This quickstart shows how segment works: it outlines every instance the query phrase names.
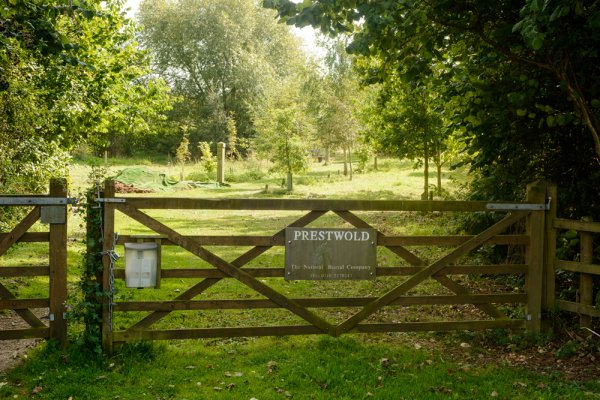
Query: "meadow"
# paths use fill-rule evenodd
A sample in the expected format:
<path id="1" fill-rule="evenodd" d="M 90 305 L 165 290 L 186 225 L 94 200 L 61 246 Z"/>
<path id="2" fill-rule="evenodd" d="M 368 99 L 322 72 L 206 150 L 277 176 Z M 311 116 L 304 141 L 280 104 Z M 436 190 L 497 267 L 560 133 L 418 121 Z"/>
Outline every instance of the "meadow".
<path id="1" fill-rule="evenodd" d="M 502 354 L 531 354 L 543 350 L 551 337 L 527 337 L 521 332 L 400 333 L 349 335 L 338 338 L 319 336 L 253 337 L 132 343 L 122 346 L 113 355 L 99 356 L 83 348 L 80 341 L 81 326 L 74 320 L 70 328 L 71 345 L 62 350 L 54 343 L 41 343 L 18 368 L 0 374 L 0 398 L 87 399 L 363 399 L 497 398 L 502 399 L 575 399 L 600 397 L 600 380 L 575 380 L 550 366 L 545 368 L 521 363 L 511 364 Z M 410 162 L 387 159 L 379 162 L 378 169 L 367 166 L 350 180 L 342 174 L 342 164 L 314 164 L 308 173 L 296 178 L 294 193 L 287 193 L 282 186 L 281 177 L 268 172 L 268 165 L 257 161 L 229 163 L 226 176 L 230 185 L 135 195 L 158 197 L 386 199 L 419 199 L 422 191 L 423 172 L 413 169 Z M 292 212 L 237 211 L 224 213 L 199 210 L 182 213 L 162 210 L 151 212 L 154 217 L 165 220 L 179 232 L 191 235 L 213 235 L 272 234 L 298 216 Z M 446 234 L 460 230 L 460 215 L 404 213 L 394 215 L 366 212 L 363 217 L 383 232 L 411 235 Z M 275 322 L 291 317 L 282 313 L 234 311 L 227 312 L 205 311 L 175 313 L 158 324 L 164 329 L 191 326 L 236 326 L 257 320 Z M 375 283 L 313 282 L 287 282 L 281 279 L 271 283 L 274 288 L 290 295 L 348 293 L 382 293 L 394 283 L 383 278 Z M 70 221 L 69 278 L 72 304 L 77 302 L 84 234 L 80 215 L 75 212 Z M 153 290 L 126 289 L 122 281 L 117 282 L 117 300 L 140 299 L 171 299 L 196 281 L 172 279 Z M 183 250 L 164 249 L 162 263 L 165 268 L 186 267 L 207 268 L 203 262 L 191 258 Z M 108 167 L 108 177 L 131 165 L 141 165 L 177 178 L 181 172 L 181 167 L 164 164 L 112 160 Z M 462 185 L 468 182 L 468 173 L 459 171 L 443 171 L 444 199 L 460 198 Z M 254 296 L 247 288 L 233 282 L 216 286 L 203 294 L 204 298 L 229 298 Z M 440 318 L 471 311 L 464 309 L 433 310 L 423 307 L 395 317 L 411 321 L 422 317 Z M 87 180 L 91 167 L 80 163 L 71 168 L 72 194 L 80 193 L 92 183 Z M 35 297 L 43 293 L 43 280 L 11 282 L 23 297 Z M 44 250 L 33 245 L 21 245 L 28 251 L 10 252 L 11 264 L 30 263 Z M 148 230 L 118 213 L 116 224 L 120 234 L 146 234 Z M 283 249 L 275 249 L 253 261 L 252 266 L 282 265 Z M 189 180 L 204 180 L 209 177 L 198 165 L 189 165 L 182 171 Z M 210 249 L 225 259 L 232 259 L 244 249 L 223 247 Z M 115 328 L 125 328 L 135 319 L 135 313 L 115 316 Z M 314 224 L 332 227 L 345 226 L 336 216 L 326 216 Z M 388 251 L 380 250 L 377 262 L 392 264 L 399 261 Z M 434 260 L 444 249 L 419 249 L 419 256 Z M 423 293 L 434 293 L 439 287 L 424 285 L 418 289 Z M 345 316 L 335 309 L 324 316 L 335 319 Z M 116 268 L 123 268 L 123 260 L 118 260 Z M 476 284 L 487 284 L 482 277 Z M 472 257 L 485 257 L 485 252 Z"/>

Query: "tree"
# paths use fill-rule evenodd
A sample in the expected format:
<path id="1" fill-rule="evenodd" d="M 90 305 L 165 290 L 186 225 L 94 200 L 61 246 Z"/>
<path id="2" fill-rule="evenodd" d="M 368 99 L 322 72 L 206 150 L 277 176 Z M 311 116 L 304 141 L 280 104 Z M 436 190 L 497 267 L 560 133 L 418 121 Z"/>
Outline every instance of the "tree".
<path id="1" fill-rule="evenodd" d="M 230 114 L 227 119 L 226 127 L 227 131 L 227 154 L 230 159 L 235 159 L 239 158 L 239 151 L 237 147 L 237 143 L 238 139 L 237 134 L 237 130 L 234 117 Z"/>
<path id="2" fill-rule="evenodd" d="M 155 57 L 155 66 L 158 74 L 166 79 L 176 95 L 181 96 L 183 101 L 176 105 L 169 118 L 174 121 L 191 121 L 190 140 L 194 143 L 199 141 L 226 142 L 232 127 L 227 124 L 235 121 L 235 130 L 239 140 L 250 138 L 255 134 L 250 108 L 265 95 L 267 88 L 279 79 L 295 73 L 297 63 L 303 63 L 304 58 L 298 48 L 297 41 L 286 26 L 277 23 L 274 12 L 260 7 L 252 0 L 144 0 L 140 6 L 140 20 L 144 28 L 141 34 L 142 43 Z"/>
<path id="3" fill-rule="evenodd" d="M 308 166 L 308 150 L 310 146 L 314 128 L 302 95 L 299 81 L 289 80 L 282 83 L 282 87 L 266 98 L 265 101 L 255 107 L 255 115 L 257 135 L 254 142 L 258 154 L 270 160 L 273 164 L 273 171 L 282 172 L 286 175 L 287 191 L 291 192 L 293 188 L 293 175 L 305 171 Z"/>
<path id="4" fill-rule="evenodd" d="M 352 164 L 353 151 L 357 141 L 358 133 L 361 128 L 360 123 L 355 114 L 357 108 L 356 101 L 359 97 L 359 91 L 358 78 L 354 71 L 352 57 L 344 51 L 349 39 L 342 37 L 336 39 L 321 37 L 320 44 L 326 51 L 323 63 L 323 75 L 313 81 L 317 87 L 312 89 L 313 101 L 311 105 L 312 111 L 317 117 L 317 137 L 325 150 L 325 159 L 328 164 L 330 151 L 341 147 L 344 154 L 344 175 L 349 175 L 350 180 L 352 180 L 353 169 Z"/>
<path id="5" fill-rule="evenodd" d="M 82 142 L 105 143 L 108 132 L 122 132 L 125 125 L 117 122 L 129 119 L 145 107 L 153 108 L 159 96 L 161 104 L 152 110 L 152 116 L 169 107 L 160 81 L 148 77 L 148 58 L 133 42 L 134 27 L 120 14 L 120 2 L 83 1 L 79 2 L 62 1 L 28 2 L 17 0 L 0 10 L 0 133 L 3 139 L 0 146 L 3 156 L 0 180 L 3 192 L 41 191 L 51 175 L 64 171 L 69 158 L 67 153 Z M 136 99 L 127 93 L 139 93 Z M 153 96 L 152 91 L 162 94 Z"/>
<path id="6" fill-rule="evenodd" d="M 389 85 L 382 91 L 379 104 L 382 124 L 379 128 L 380 132 L 379 140 L 387 147 L 393 149 L 400 158 L 418 159 L 418 165 L 423 165 L 424 171 L 424 182 L 422 198 L 426 200 L 429 194 L 429 162 L 443 151 L 445 140 L 441 116 L 435 110 L 435 95 L 429 88 L 422 86 L 413 87 L 396 83 L 396 85 Z M 441 172 L 438 168 L 438 193 L 440 192 L 441 180 Z"/>

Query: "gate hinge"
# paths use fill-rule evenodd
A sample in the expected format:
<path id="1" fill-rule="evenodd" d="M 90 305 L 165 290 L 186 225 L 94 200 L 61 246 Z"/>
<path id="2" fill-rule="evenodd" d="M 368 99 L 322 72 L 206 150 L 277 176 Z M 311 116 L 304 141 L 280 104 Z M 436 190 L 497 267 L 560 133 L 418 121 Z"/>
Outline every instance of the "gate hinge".
<path id="1" fill-rule="evenodd" d="M 531 314 L 527 314 L 525 317 L 525 318 L 527 321 L 531 321 L 533 319 Z M 538 313 L 537 318 L 539 320 L 543 319 L 542 318 L 542 314 L 540 313 Z"/>

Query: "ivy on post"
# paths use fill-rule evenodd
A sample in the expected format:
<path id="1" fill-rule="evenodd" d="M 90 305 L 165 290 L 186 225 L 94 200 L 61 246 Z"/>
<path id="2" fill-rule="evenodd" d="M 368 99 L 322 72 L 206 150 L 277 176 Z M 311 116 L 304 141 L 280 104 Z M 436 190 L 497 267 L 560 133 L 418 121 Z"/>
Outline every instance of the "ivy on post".
<path id="1" fill-rule="evenodd" d="M 101 284 L 103 267 L 102 262 L 103 241 L 102 232 L 102 211 L 96 201 L 96 197 L 101 195 L 98 188 L 90 188 L 86 193 L 86 207 L 85 211 L 86 231 L 86 251 L 84 255 L 83 275 L 81 283 L 81 288 L 83 292 L 83 302 L 79 306 L 78 314 L 82 319 L 85 325 L 84 338 L 87 345 L 99 353 L 102 351 L 101 343 L 102 307 L 103 289 Z"/>

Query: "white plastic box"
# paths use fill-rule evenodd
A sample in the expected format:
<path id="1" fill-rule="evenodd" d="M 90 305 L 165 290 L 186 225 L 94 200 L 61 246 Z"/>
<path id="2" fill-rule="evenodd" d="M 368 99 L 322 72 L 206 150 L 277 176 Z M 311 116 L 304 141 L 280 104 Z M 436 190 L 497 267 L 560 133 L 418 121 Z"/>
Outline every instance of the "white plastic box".
<path id="1" fill-rule="evenodd" d="M 157 242 L 144 242 L 142 243 L 125 243 L 125 273 L 126 287 L 131 288 L 153 288 L 157 287 L 158 246 Z"/>

